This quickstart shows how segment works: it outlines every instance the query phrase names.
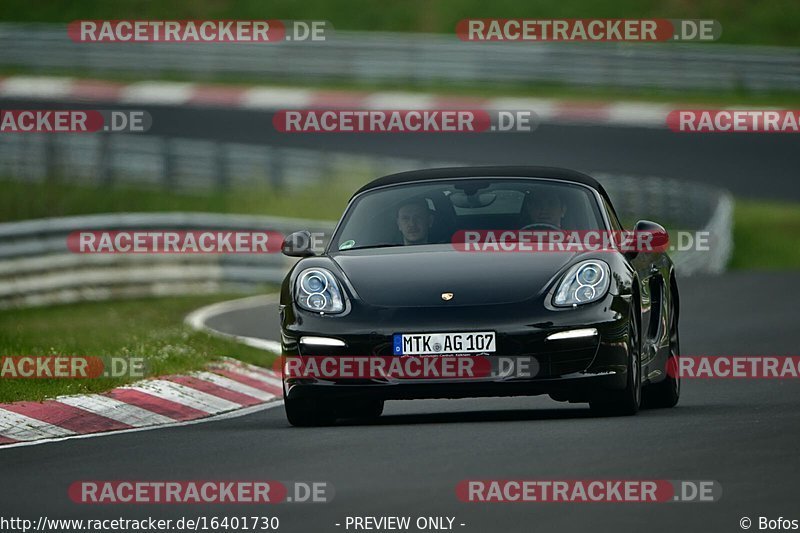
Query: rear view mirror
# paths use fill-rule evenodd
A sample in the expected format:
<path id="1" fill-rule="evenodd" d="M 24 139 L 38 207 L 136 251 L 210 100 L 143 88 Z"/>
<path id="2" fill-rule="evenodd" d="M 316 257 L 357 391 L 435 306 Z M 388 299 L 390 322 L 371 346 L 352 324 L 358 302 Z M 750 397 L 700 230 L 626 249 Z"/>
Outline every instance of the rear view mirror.
<path id="1" fill-rule="evenodd" d="M 451 202 L 455 207 L 462 208 L 480 208 L 489 206 L 496 200 L 497 195 L 493 193 L 489 193 L 469 194 L 461 192 L 454 192 L 449 197 Z"/>
<path id="2" fill-rule="evenodd" d="M 292 257 L 307 257 L 315 255 L 313 248 L 312 234 L 306 230 L 299 231 L 289 234 L 284 240 L 282 246 L 282 254 Z"/>
<path id="3" fill-rule="evenodd" d="M 668 234 L 665 228 L 659 224 L 655 222 L 647 220 L 639 220 L 634 227 L 632 249 L 625 250 L 625 254 L 628 259 L 632 259 L 642 252 L 646 253 L 659 252 L 666 250 L 668 245 Z"/>

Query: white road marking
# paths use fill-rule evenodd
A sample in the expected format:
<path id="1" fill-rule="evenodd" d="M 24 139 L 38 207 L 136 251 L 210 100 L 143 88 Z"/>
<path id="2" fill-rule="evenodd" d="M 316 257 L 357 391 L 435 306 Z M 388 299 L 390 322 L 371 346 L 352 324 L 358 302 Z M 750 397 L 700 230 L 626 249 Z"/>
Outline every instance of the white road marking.
<path id="1" fill-rule="evenodd" d="M 557 101 L 551 99 L 510 97 L 506 98 L 497 98 L 489 101 L 488 107 L 494 110 L 515 110 L 522 111 L 526 110 L 533 111 L 539 121 L 546 122 L 552 119 L 556 113 L 556 107 Z"/>
<path id="2" fill-rule="evenodd" d="M 261 109 L 279 109 L 306 108 L 312 102 L 312 91 L 304 89 L 292 88 L 280 88 L 258 87 L 245 91 L 242 97 L 242 107 Z"/>
<path id="3" fill-rule="evenodd" d="M 276 341 L 245 336 L 231 334 L 215 330 L 207 326 L 206 322 L 210 317 L 232 311 L 251 308 L 276 303 L 278 299 L 278 294 L 271 294 L 244 298 L 212 304 L 198 309 L 186 316 L 184 323 L 197 330 L 201 330 L 222 338 L 226 338 L 252 347 L 280 355 L 282 351 L 280 343 Z"/>
<path id="4" fill-rule="evenodd" d="M 246 367 L 241 366 L 235 363 L 224 361 L 218 365 L 231 372 L 240 374 L 249 378 L 280 387 L 282 386 L 282 381 L 280 377 L 271 377 L 266 375 L 262 372 L 250 370 Z"/>
<path id="5" fill-rule="evenodd" d="M 259 397 L 268 403 L 247 407 L 181 385 L 163 380 L 149 380 L 123 388 L 136 390 L 211 413 L 211 416 L 185 421 L 170 421 L 164 423 L 127 429 L 85 434 L 81 434 L 8 411 L 0 409 L 0 435 L 16 440 L 23 441 L 0 446 L 0 450 L 16 447 L 38 445 L 75 439 L 92 438 L 142 431 L 183 426 L 211 422 L 243 416 L 283 405 L 283 400 L 265 391 L 258 391 Z M 277 295 L 273 294 L 246 298 L 215 304 L 199 309 L 187 316 L 186 321 L 191 327 L 241 342 L 275 353 L 281 354 L 280 343 L 275 341 L 227 334 L 210 329 L 204 324 L 207 318 L 219 313 L 277 302 Z M 89 400 L 84 397 L 72 397 L 67 402 L 63 396 L 57 400 L 132 425 L 132 415 L 140 408 L 119 402 L 126 407 L 110 412 L 92 410 L 102 408 L 97 399 Z M 229 380 L 235 383 L 236 389 L 232 386 L 227 388 L 251 395 L 243 391 L 254 388 L 215 374 L 202 372 L 194 375 L 200 379 L 213 380 L 220 384 Z M 281 386 L 280 377 L 270 378 L 259 372 L 248 371 L 254 378 Z M 247 366 L 227 362 L 226 367 L 235 372 L 245 373 Z M 214 378 L 208 378 L 207 374 L 211 374 Z"/>
<path id="6" fill-rule="evenodd" d="M 145 381 L 135 385 L 122 387 L 122 389 L 136 390 L 171 401 L 208 413 L 213 414 L 242 407 L 242 405 L 219 397 L 208 394 L 192 388 L 165 380 L 156 379 Z"/>
<path id="7" fill-rule="evenodd" d="M 623 102 L 619 102 L 608 105 L 608 122 L 611 123 L 642 126 L 655 128 L 660 127 L 666 127 L 666 117 L 673 108 L 673 106 L 647 103 Z"/>
<path id="8" fill-rule="evenodd" d="M 123 88 L 120 99 L 120 101 L 140 104 L 141 103 L 172 104 L 184 104 L 190 100 L 194 90 L 195 85 L 191 83 L 167 82 L 145 81 L 127 85 Z"/>
<path id="9" fill-rule="evenodd" d="M 175 422 L 175 420 L 157 413 L 144 409 L 135 405 L 125 403 L 110 397 L 94 394 L 89 395 L 65 396 L 57 398 L 59 402 L 79 408 L 134 427 L 143 427 L 155 424 L 164 424 Z"/>
<path id="10" fill-rule="evenodd" d="M 247 385 L 221 375 L 210 372 L 198 372 L 191 375 L 196 378 L 233 391 L 266 401 L 276 398 L 276 395 L 270 393 Z"/>
<path id="11" fill-rule="evenodd" d="M 40 98 L 69 98 L 72 94 L 73 78 L 51 77 L 13 76 L 6 79 L 0 83 L 0 94 L 7 97 Z"/>
<path id="12" fill-rule="evenodd" d="M 167 424 L 137 428 L 85 434 L 77 434 L 55 438 L 40 439 L 34 441 L 13 443 L 0 446 L 0 454 L 7 448 L 23 447 L 39 445 L 68 440 L 82 439 L 111 436 L 130 433 L 185 426 L 236 418 L 247 415 L 281 406 L 283 403 L 282 399 L 269 403 L 261 404 L 203 418 L 185 421 L 180 421 Z"/>
<path id="13" fill-rule="evenodd" d="M 73 431 L 14 412 L 0 409 L 0 436 L 22 441 L 31 441 L 44 438 L 62 437 L 70 435 L 76 435 Z M 13 445 L 3 445 L 0 449 Z"/>
<path id="14" fill-rule="evenodd" d="M 371 94 L 366 97 L 364 102 L 366 108 L 375 110 L 410 109 L 418 110 L 423 109 L 429 109 L 433 107 L 436 97 L 430 94 L 421 94 L 398 92 L 380 92 Z"/>

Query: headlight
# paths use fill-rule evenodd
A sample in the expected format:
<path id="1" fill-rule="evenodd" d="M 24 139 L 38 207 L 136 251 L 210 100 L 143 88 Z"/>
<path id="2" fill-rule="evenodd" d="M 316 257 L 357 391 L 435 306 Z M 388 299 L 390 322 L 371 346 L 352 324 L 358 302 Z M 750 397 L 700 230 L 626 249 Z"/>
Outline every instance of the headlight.
<path id="1" fill-rule="evenodd" d="M 610 270 L 608 264 L 603 261 L 594 259 L 581 262 L 571 267 L 567 272 L 558 287 L 553 300 L 555 306 L 567 306 L 584 304 L 599 300 L 605 296 L 610 286 Z"/>
<path id="2" fill-rule="evenodd" d="M 344 308 L 342 294 L 337 282 L 331 272 L 322 268 L 310 268 L 302 271 L 296 279 L 294 292 L 295 300 L 300 307 L 306 310 L 319 313 L 341 313 Z"/>

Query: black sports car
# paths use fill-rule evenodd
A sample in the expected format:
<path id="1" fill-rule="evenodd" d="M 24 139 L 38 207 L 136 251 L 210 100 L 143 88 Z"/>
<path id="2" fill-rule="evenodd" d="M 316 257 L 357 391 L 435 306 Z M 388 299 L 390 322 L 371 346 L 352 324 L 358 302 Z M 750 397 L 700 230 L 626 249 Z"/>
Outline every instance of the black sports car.
<path id="1" fill-rule="evenodd" d="M 404 172 L 376 179 L 355 192 L 323 253 L 316 254 L 308 247 L 309 235 L 294 234 L 285 239 L 284 254 L 300 258 L 283 281 L 280 304 L 283 352 L 286 357 L 440 357 L 527 358 L 536 362 L 534 373 L 498 373 L 475 379 L 397 379 L 375 376 L 346 379 L 283 375 L 286 414 L 292 426 L 327 424 L 338 418 L 380 416 L 385 400 L 529 395 L 548 394 L 557 401 L 587 402 L 600 414 L 635 415 L 643 401 L 652 406 L 671 407 L 679 401 L 680 379 L 666 370 L 679 354 L 679 299 L 673 263 L 661 249 L 540 249 L 513 249 L 520 253 L 464 252 L 464 232 L 485 236 L 493 230 L 517 230 L 512 236 L 539 230 L 546 241 L 560 232 L 611 233 L 624 231 L 606 192 L 597 180 L 576 171 L 541 167 L 469 167 Z M 665 232 L 659 224 L 639 220 L 634 232 Z"/>

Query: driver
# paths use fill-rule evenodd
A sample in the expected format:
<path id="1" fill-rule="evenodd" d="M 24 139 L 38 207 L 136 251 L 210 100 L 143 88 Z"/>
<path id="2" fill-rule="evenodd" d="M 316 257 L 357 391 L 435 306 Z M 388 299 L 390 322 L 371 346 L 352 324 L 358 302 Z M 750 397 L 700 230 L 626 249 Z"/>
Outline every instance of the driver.
<path id="1" fill-rule="evenodd" d="M 555 191 L 551 189 L 544 189 L 532 194 L 525 201 L 523 207 L 523 218 L 525 228 L 538 225 L 551 226 L 561 230 L 562 222 L 567 210 L 559 194 Z"/>
<path id="2" fill-rule="evenodd" d="M 403 238 L 404 245 L 423 244 L 428 244 L 430 229 L 433 223 L 433 214 L 430 210 L 426 201 L 421 198 L 417 198 L 405 202 L 398 207 L 396 221 Z"/>

